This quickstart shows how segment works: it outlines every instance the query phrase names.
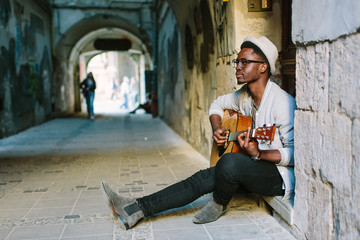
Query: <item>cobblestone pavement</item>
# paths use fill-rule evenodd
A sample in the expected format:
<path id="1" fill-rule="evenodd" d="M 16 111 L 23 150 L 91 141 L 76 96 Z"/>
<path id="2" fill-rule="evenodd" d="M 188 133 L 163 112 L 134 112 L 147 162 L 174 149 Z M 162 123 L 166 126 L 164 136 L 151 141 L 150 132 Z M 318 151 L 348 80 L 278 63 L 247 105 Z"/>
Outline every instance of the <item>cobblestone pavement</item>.
<path id="1" fill-rule="evenodd" d="M 151 193 L 192 175 L 195 171 L 207 167 L 209 162 L 176 134 L 162 121 L 149 115 L 120 115 L 118 116 L 100 116 L 94 121 L 79 117 L 56 119 L 27 130 L 17 135 L 0 140 L 0 239 L 8 240 L 19 239 L 66 239 L 85 240 L 140 239 L 148 240 L 153 239 L 194 239 L 198 240 L 207 239 L 294 239 L 291 235 L 274 220 L 264 208 L 258 207 L 256 201 L 249 196 L 236 195 L 230 205 L 230 210 L 216 222 L 202 225 L 192 224 L 192 218 L 199 208 L 205 204 L 210 196 L 206 195 L 189 205 L 182 208 L 168 211 L 153 218 L 142 221 L 133 229 L 126 231 L 122 230 L 113 218 L 105 202 L 100 186 L 101 180 L 106 180 L 110 186 L 124 196 L 138 197 Z"/>

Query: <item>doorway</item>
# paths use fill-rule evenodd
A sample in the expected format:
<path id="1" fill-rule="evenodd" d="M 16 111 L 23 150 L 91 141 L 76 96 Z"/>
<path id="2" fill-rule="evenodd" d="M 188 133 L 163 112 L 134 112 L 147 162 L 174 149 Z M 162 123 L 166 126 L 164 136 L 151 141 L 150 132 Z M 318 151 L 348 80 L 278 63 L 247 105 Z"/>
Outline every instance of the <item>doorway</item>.
<path id="1" fill-rule="evenodd" d="M 125 53 L 113 51 L 99 53 L 92 57 L 89 61 L 86 67 L 86 73 L 92 72 L 97 85 L 94 103 L 94 110 L 95 114 L 101 114 L 126 113 L 132 111 L 138 106 L 140 101 L 139 96 L 141 90 L 139 70 L 139 65 L 134 56 Z M 83 106 L 82 109 L 86 109 Z"/>

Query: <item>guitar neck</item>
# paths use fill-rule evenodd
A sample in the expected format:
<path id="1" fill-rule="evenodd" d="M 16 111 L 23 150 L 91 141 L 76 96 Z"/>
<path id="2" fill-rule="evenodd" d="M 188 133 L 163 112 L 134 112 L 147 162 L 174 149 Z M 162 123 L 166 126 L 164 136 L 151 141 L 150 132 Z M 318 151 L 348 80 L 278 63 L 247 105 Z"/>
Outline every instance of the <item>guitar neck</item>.
<path id="1" fill-rule="evenodd" d="M 241 134 L 242 133 L 247 132 L 247 130 L 244 131 L 232 132 L 231 132 L 228 137 L 228 141 L 233 141 L 237 140 L 237 136 Z M 252 129 L 250 131 L 250 137 L 255 137 L 253 136 L 255 131 Z"/>
<path id="2" fill-rule="evenodd" d="M 274 138 L 276 127 L 275 125 L 271 126 L 267 126 L 261 127 L 255 129 L 251 129 L 250 132 L 250 138 L 255 138 L 259 140 L 272 141 L 274 140 Z M 238 134 L 239 136 L 242 132 L 243 133 L 248 131 L 246 129 L 245 131 L 231 132 L 228 137 L 228 141 L 233 141 L 237 140 Z"/>

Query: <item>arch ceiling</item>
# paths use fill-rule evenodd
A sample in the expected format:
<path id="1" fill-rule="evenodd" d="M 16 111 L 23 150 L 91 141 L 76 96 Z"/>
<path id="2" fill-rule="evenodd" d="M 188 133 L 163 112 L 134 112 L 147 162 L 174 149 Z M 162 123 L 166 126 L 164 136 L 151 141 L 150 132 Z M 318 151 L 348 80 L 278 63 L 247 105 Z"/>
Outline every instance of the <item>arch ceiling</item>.
<path id="1" fill-rule="evenodd" d="M 140 39 L 131 33 L 125 30 L 116 28 L 102 28 L 90 32 L 86 34 L 77 42 L 73 48 L 69 57 L 69 60 L 72 61 L 76 60 L 80 54 L 88 52 L 95 52 L 98 50 L 94 48 L 94 41 L 99 38 L 112 38 L 114 39 L 127 37 L 132 43 L 132 47 L 126 52 L 131 53 L 143 53 L 146 55 L 147 51 L 146 46 L 142 43 L 141 39 Z M 101 52 L 103 51 L 98 51 Z"/>
<path id="2" fill-rule="evenodd" d="M 56 45 L 55 50 L 56 57 L 68 59 L 76 57 L 81 53 L 94 50 L 93 43 L 98 37 L 115 38 L 127 37 L 133 44 L 131 49 L 135 51 L 140 51 L 146 54 L 152 55 L 152 47 L 150 38 L 145 31 L 130 23 L 123 19 L 121 19 L 115 16 L 111 17 L 103 15 L 99 15 L 91 18 L 85 19 L 73 25 L 67 32 L 63 34 L 61 38 Z"/>

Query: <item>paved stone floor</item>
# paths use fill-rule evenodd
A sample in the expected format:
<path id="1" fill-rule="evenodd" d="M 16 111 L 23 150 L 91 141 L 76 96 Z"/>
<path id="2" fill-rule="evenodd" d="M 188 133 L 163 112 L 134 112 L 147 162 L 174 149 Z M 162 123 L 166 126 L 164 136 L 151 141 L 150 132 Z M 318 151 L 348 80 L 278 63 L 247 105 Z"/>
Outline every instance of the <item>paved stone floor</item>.
<path id="1" fill-rule="evenodd" d="M 0 239 L 8 240 L 19 239 L 69 239 L 82 240 L 142 239 L 146 240 L 179 239 L 227 239 L 294 239 L 291 235 L 274 220 L 265 209 L 258 207 L 256 201 L 249 196 L 236 195 L 230 205 L 230 210 L 216 222 L 202 225 L 192 224 L 192 218 L 199 208 L 205 204 L 211 195 L 206 195 L 191 204 L 180 209 L 170 210 L 153 218 L 142 221 L 133 229 L 125 231 L 120 228 L 107 207 L 100 186 L 100 181 L 105 180 L 122 195 L 137 197 L 154 192 L 189 176 L 197 170 L 207 167 L 209 162 L 176 134 L 158 118 L 153 118 L 149 115 L 137 115 L 100 116 L 94 121 L 88 120 L 80 116 L 69 118 L 56 119 L 32 128 L 14 136 L 0 140 Z"/>

